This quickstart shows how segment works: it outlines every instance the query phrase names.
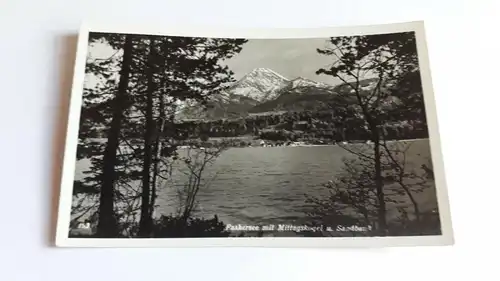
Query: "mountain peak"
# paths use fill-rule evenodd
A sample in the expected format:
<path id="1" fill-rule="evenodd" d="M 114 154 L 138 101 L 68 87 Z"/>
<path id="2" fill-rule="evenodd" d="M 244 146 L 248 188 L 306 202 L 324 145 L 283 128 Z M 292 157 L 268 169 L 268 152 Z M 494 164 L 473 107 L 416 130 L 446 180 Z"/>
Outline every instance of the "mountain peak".
<path id="1" fill-rule="evenodd" d="M 301 77 L 294 78 L 296 79 L 291 80 L 292 86 L 292 88 L 301 87 L 317 87 L 328 88 L 332 87 L 332 86 L 319 82 L 313 81 L 313 80 Z"/>
<path id="2" fill-rule="evenodd" d="M 254 99 L 258 101 L 263 101 L 275 98 L 278 91 L 285 86 L 289 81 L 286 77 L 268 68 L 255 68 L 234 84 L 231 90 L 232 94 L 244 96 Z"/>
<path id="3" fill-rule="evenodd" d="M 273 70 L 269 68 L 259 67 L 261 68 L 256 68 L 247 74 L 247 76 L 252 75 L 266 75 L 275 76 L 287 81 L 290 79 L 288 79 L 282 75 Z"/>

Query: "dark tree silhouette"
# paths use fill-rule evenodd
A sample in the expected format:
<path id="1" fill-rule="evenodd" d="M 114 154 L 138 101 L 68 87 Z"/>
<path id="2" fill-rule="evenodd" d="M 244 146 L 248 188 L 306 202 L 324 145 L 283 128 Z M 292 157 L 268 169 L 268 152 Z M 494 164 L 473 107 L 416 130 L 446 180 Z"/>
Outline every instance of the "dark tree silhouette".
<path id="1" fill-rule="evenodd" d="M 74 194 L 99 194 L 99 204 L 97 204 L 97 237 L 116 237 L 122 231 L 117 222 L 126 214 L 134 214 L 140 209 L 140 236 L 151 236 L 152 220 L 157 184 L 156 180 L 159 174 L 168 172 L 161 168 L 164 158 L 175 157 L 175 148 L 170 143 L 172 139 L 177 138 L 173 117 L 177 101 L 195 100 L 202 103 L 208 98 L 224 89 L 232 79 L 232 74 L 227 67 L 219 64 L 221 60 L 228 58 L 241 50 L 241 46 L 247 40 L 239 39 L 225 39 L 153 36 L 118 34 L 94 33 L 90 35 L 90 44 L 97 43 L 107 45 L 117 50 L 115 55 L 108 59 L 95 59 L 87 62 L 87 75 L 93 75 L 105 81 L 99 85 L 85 89 L 78 153 L 79 159 L 87 158 L 91 159 L 91 169 L 83 180 L 75 182 Z M 139 180 L 141 189 L 136 189 L 132 183 Z M 141 204 L 139 209 L 135 203 L 140 198 Z M 105 143 L 95 139 L 105 137 Z M 87 211 L 96 207 L 94 203 Z M 165 128 L 170 128 L 170 132 L 165 132 Z"/>
<path id="2" fill-rule="evenodd" d="M 368 133 L 368 138 L 373 144 L 373 183 L 376 191 L 377 205 L 377 228 L 380 235 L 386 235 L 388 227 L 386 213 L 386 196 L 384 186 L 382 155 L 383 144 L 386 138 L 384 127 L 394 109 L 399 107 L 401 100 L 395 95 L 394 84 L 401 84 L 403 79 L 418 72 L 418 59 L 416 49 L 414 32 L 365 36 L 333 37 L 328 41 L 332 46 L 325 49 L 317 49 L 320 54 L 334 57 L 334 61 L 330 68 L 317 70 L 317 74 L 329 75 L 339 79 L 345 83 L 338 88 L 338 92 L 343 93 L 344 105 L 348 110 L 353 110 L 353 117 L 360 119 Z M 371 80 L 364 80 L 363 77 L 371 77 Z M 415 78 L 420 74 L 414 74 Z"/>

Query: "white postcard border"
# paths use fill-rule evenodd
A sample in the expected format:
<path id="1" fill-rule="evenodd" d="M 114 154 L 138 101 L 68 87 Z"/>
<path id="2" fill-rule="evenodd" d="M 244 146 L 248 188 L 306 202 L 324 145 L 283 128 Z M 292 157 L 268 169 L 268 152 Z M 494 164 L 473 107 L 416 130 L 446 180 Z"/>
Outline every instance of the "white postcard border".
<path id="1" fill-rule="evenodd" d="M 448 194 L 445 177 L 437 119 L 424 26 L 422 21 L 413 22 L 349 27 L 298 28 L 241 28 L 186 26 L 153 27 L 123 24 L 118 25 L 108 24 L 83 24 L 79 33 L 71 96 L 65 145 L 56 234 L 56 246 L 63 247 L 234 247 L 304 248 L 349 247 L 368 247 L 372 248 L 400 246 L 438 246 L 454 244 Z M 89 32 L 100 32 L 138 34 L 179 36 L 266 39 L 303 38 L 324 38 L 338 36 L 365 35 L 404 32 L 413 30 L 416 35 L 418 53 L 427 118 L 441 224 L 442 235 L 436 236 L 374 237 L 295 238 L 289 237 L 270 238 L 265 237 L 259 238 L 119 238 L 68 238 L 71 211 L 72 193 L 75 169 L 79 127 Z"/>

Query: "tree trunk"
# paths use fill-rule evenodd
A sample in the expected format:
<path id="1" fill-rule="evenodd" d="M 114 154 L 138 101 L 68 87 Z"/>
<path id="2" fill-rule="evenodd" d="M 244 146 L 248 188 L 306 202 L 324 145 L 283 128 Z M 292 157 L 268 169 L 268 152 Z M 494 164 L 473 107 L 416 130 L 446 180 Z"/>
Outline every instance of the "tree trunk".
<path id="1" fill-rule="evenodd" d="M 378 231 L 380 236 L 386 236 L 387 234 L 386 209 L 385 202 L 384 185 L 382 175 L 381 156 L 380 145 L 380 132 L 378 124 L 380 124 L 374 118 L 369 111 L 366 103 L 362 99 L 359 90 L 359 81 L 357 81 L 355 90 L 358 103 L 361 107 L 363 116 L 368 127 L 371 133 L 371 137 L 374 144 L 374 159 L 375 165 L 374 178 L 378 204 L 377 208 L 378 218 Z"/>
<path id="2" fill-rule="evenodd" d="M 114 186 L 116 178 L 115 168 L 117 160 L 117 150 L 119 146 L 119 140 L 124 111 L 128 105 L 127 93 L 129 81 L 130 67 L 132 60 L 132 47 L 133 45 L 131 36 L 126 36 L 123 51 L 123 59 L 120 73 L 120 77 L 118 86 L 118 90 L 114 99 L 113 108 L 113 113 L 111 122 L 107 137 L 107 143 L 103 157 L 102 179 L 101 184 L 99 208 L 99 221 L 97 227 L 97 237 L 115 237 L 119 234 L 116 220 L 114 212 Z"/>
<path id="3" fill-rule="evenodd" d="M 414 208 L 414 212 L 416 217 L 417 223 L 420 224 L 421 219 L 420 210 L 417 202 L 414 197 L 412 193 L 408 191 L 407 193 L 411 201 Z"/>
<path id="4" fill-rule="evenodd" d="M 375 172 L 375 181 L 377 197 L 378 205 L 378 227 L 380 236 L 386 236 L 387 232 L 386 211 L 384 189 L 382 174 L 381 159 L 380 144 L 379 133 L 376 129 L 372 132 L 374 144 L 374 150 Z"/>
<path id="5" fill-rule="evenodd" d="M 394 165 L 395 165 L 398 172 L 398 182 L 401 187 L 402 187 L 412 203 L 417 222 L 419 225 L 420 223 L 421 216 L 418 204 L 418 203 L 413 195 L 413 194 L 410 188 L 404 183 L 405 173 L 404 167 L 405 163 L 405 160 L 403 160 L 402 164 L 398 163 L 398 162 L 393 156 L 387 145 L 385 137 L 384 138 L 383 143 L 383 147 L 384 147 L 388 157 L 393 164 Z"/>
<path id="6" fill-rule="evenodd" d="M 155 156 L 153 168 L 152 186 L 151 195 L 150 211 L 150 215 L 153 216 L 154 210 L 155 201 L 157 196 L 156 192 L 157 188 L 157 180 L 159 172 L 159 167 L 161 155 L 163 133 L 165 125 L 165 112 L 163 96 L 160 96 L 159 99 L 160 100 L 159 105 L 159 129 L 156 136 L 154 147 L 154 152 Z"/>
<path id="7" fill-rule="evenodd" d="M 142 173 L 141 216 L 140 215 L 139 231 L 138 235 L 141 237 L 146 237 L 151 234 L 152 226 L 152 220 L 150 212 L 150 199 L 151 177 L 152 153 L 154 125 L 153 122 L 153 102 L 154 82 L 153 78 L 154 72 L 154 55 L 155 41 L 153 38 L 150 43 L 148 60 L 146 100 L 146 107 L 145 112 L 146 118 L 144 138 L 144 153 Z"/>

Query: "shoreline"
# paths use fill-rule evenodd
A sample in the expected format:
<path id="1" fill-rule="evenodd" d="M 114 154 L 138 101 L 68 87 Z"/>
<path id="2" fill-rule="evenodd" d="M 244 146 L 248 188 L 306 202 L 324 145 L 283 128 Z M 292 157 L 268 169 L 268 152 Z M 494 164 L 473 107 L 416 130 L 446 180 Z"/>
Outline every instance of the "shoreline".
<path id="1" fill-rule="evenodd" d="M 286 147 L 322 147 L 331 146 L 354 145 L 361 145 L 363 144 L 368 145 L 372 145 L 373 143 L 369 141 L 362 141 L 340 142 L 324 144 L 310 144 L 302 142 L 288 142 L 288 144 L 276 144 L 276 142 L 273 143 L 272 141 L 267 142 L 261 139 L 255 139 L 248 142 L 253 144 L 251 145 L 229 145 L 228 148 L 263 148 Z M 177 149 L 204 149 L 209 148 L 219 143 L 218 141 L 212 142 L 208 141 L 209 146 L 197 145 L 179 145 Z M 426 140 L 429 140 L 429 138 L 422 138 L 418 139 L 411 139 L 391 140 L 387 140 L 386 143 L 411 142 Z M 231 140 L 230 138 L 225 140 Z"/>

